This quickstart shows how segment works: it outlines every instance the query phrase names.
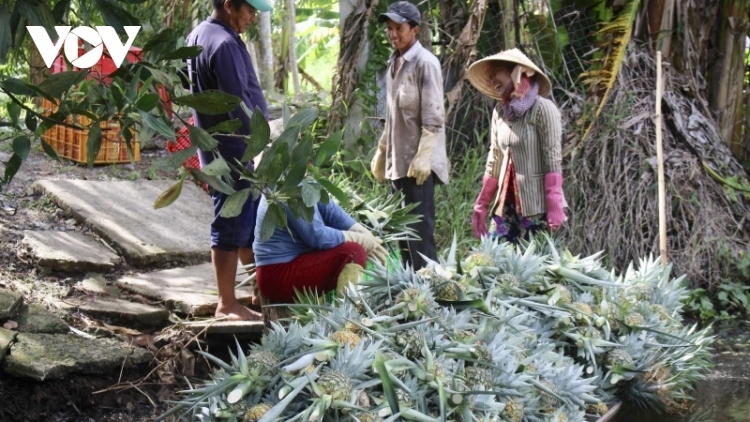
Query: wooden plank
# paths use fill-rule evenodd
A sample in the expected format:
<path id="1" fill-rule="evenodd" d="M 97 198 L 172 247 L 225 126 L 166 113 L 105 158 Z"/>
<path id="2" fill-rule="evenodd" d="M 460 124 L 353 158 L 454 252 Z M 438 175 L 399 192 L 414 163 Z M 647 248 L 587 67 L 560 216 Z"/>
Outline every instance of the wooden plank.
<path id="1" fill-rule="evenodd" d="M 261 333 L 264 328 L 264 324 L 260 321 L 218 321 L 214 319 L 210 319 L 206 320 L 191 321 L 183 324 L 185 328 L 192 332 L 198 333 L 203 332 L 207 334 L 220 334 L 239 335 Z"/>
<path id="2" fill-rule="evenodd" d="M 596 422 L 606 422 L 613 421 L 615 417 L 619 412 L 622 406 L 622 402 L 618 402 L 613 406 L 612 406 L 608 412 L 597 420 Z"/>
<path id="3" fill-rule="evenodd" d="M 607 413 L 601 416 L 593 414 L 586 414 L 584 419 L 588 422 L 613 422 L 616 415 L 618 414 L 622 407 L 622 402 L 617 402 L 613 403 L 609 403 L 610 407 Z"/>
<path id="4" fill-rule="evenodd" d="M 277 322 L 284 319 L 291 317 L 291 314 L 288 307 L 278 306 L 267 306 L 272 304 L 267 298 L 261 296 L 261 302 L 264 325 L 268 328 L 270 328 L 272 322 Z M 281 322 L 284 324 L 289 324 Z"/>

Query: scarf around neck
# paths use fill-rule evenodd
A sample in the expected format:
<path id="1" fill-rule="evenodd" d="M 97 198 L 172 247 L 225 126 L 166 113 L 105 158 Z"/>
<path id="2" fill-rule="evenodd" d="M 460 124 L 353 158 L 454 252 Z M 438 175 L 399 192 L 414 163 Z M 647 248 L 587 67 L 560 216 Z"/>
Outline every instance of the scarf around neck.
<path id="1" fill-rule="evenodd" d="M 538 82 L 524 75 L 521 78 L 519 85 L 509 93 L 503 96 L 502 110 L 504 120 L 509 121 L 514 121 L 523 115 L 533 106 L 538 96 L 539 86 Z M 508 90 L 510 90 L 512 85 L 508 85 Z"/>

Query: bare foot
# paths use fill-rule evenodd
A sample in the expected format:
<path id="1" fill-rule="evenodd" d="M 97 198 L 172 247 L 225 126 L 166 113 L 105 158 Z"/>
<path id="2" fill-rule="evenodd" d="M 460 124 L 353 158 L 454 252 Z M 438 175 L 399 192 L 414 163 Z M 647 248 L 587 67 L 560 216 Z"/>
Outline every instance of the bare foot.
<path id="1" fill-rule="evenodd" d="M 258 289 L 256 288 L 254 289 L 253 290 L 253 295 L 251 301 L 251 305 L 256 308 L 260 309 L 262 306 L 260 294 Z"/>
<path id="2" fill-rule="evenodd" d="M 252 310 L 242 305 L 238 302 L 235 302 L 227 306 L 218 305 L 215 314 L 215 318 L 222 318 L 229 321 L 258 321 L 263 319 L 263 315 L 260 313 Z"/>

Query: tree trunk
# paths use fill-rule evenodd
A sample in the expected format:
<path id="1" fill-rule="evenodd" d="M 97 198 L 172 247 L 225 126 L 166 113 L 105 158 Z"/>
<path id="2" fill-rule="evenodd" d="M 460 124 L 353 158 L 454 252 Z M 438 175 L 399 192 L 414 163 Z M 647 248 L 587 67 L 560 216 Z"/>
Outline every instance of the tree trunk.
<path id="1" fill-rule="evenodd" d="M 360 0 L 340 2 L 340 48 L 337 69 L 332 82 L 332 104 L 330 108 L 328 130 L 330 134 L 344 128 L 343 142 L 346 149 L 355 151 L 356 141 L 360 138 L 363 124 L 367 118 L 362 107 L 362 101 L 354 95 L 361 73 L 365 70 L 370 54 L 371 42 L 368 36 L 369 26 L 380 0 Z"/>
<path id="2" fill-rule="evenodd" d="M 516 28 L 520 28 L 520 25 L 516 25 L 515 18 L 517 8 L 516 7 L 515 0 L 499 0 L 501 11 L 502 21 L 500 35 L 502 38 L 502 49 L 504 50 L 511 49 L 516 47 Z"/>
<path id="3" fill-rule="evenodd" d="M 259 32 L 258 36 L 259 40 L 259 64 L 260 82 L 263 89 L 267 91 L 272 91 L 274 87 L 273 51 L 272 46 L 271 23 L 271 12 L 262 12 L 259 18 Z"/>
<path id="4" fill-rule="evenodd" d="M 419 41 L 424 48 L 432 52 L 432 35 L 431 28 L 430 15 L 425 12 L 421 12 L 421 19 L 422 21 L 420 26 Z"/>
<path id="5" fill-rule="evenodd" d="M 254 40 L 251 40 L 245 33 L 245 38 L 246 38 L 245 42 L 247 50 L 250 56 L 252 65 L 255 72 L 256 78 L 260 79 L 259 64 L 257 53 Z"/>
<path id="6" fill-rule="evenodd" d="M 647 22 L 648 28 L 648 34 L 655 43 L 655 48 L 662 51 L 663 57 L 669 58 L 671 53 L 672 39 L 672 28 L 674 27 L 675 7 L 675 0 L 650 0 L 647 4 L 647 8 L 648 18 Z"/>
<path id="7" fill-rule="evenodd" d="M 280 91 L 286 93 L 288 89 L 288 76 L 290 67 L 289 58 L 289 37 L 288 33 L 289 29 L 285 23 L 282 27 L 282 32 L 279 43 L 280 44 L 278 56 L 278 67 L 275 72 L 274 85 Z"/>
<path id="8" fill-rule="evenodd" d="M 35 44 L 31 43 L 29 50 L 29 58 L 30 80 L 31 84 L 38 85 L 43 81 L 45 76 L 44 73 L 47 68 L 45 63 Z M 41 107 L 42 103 L 41 97 L 34 97 L 34 103 L 37 107 Z"/>
<path id="9" fill-rule="evenodd" d="M 743 127 L 745 120 L 743 115 L 744 101 L 745 42 L 749 25 L 747 0 L 697 0 L 688 3 L 672 0 L 651 0 L 646 3 L 647 31 L 643 36 L 655 42 L 655 48 L 661 50 L 675 71 L 692 76 L 697 82 L 695 88 L 708 100 L 708 106 L 716 120 L 719 134 L 738 159 L 742 156 Z"/>
<path id="10" fill-rule="evenodd" d="M 293 81 L 295 98 L 299 98 L 300 94 L 300 80 L 297 63 L 296 54 L 296 44 L 295 35 L 296 17 L 294 0 L 287 0 L 287 6 L 288 12 L 287 21 L 289 42 L 288 40 L 289 56 L 289 62 L 291 69 Z"/>
<path id="11" fill-rule="evenodd" d="M 715 111 L 720 132 L 724 141 L 728 143 L 735 156 L 739 158 L 741 154 L 742 118 L 744 75 L 745 41 L 748 28 L 747 5 L 747 0 L 722 0 L 717 25 L 717 38 L 716 43 L 718 58 L 709 69 L 709 100 L 712 107 Z"/>

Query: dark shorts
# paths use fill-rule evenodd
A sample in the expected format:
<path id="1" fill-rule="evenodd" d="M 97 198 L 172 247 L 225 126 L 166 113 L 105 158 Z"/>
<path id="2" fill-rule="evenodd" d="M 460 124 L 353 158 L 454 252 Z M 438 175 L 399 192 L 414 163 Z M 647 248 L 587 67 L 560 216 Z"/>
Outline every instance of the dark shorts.
<path id="1" fill-rule="evenodd" d="M 259 199 L 255 200 L 250 196 L 239 216 L 232 218 L 225 218 L 220 216 L 221 209 L 228 195 L 212 189 L 211 195 L 213 204 L 214 216 L 210 230 L 211 248 L 230 251 L 242 247 L 251 248 L 254 240 L 255 222 Z M 240 145 L 232 145 L 220 144 L 218 153 L 229 163 L 236 163 L 235 159 L 240 160 L 244 154 L 245 148 L 244 143 Z M 246 180 L 240 180 L 239 175 L 234 171 L 231 176 L 234 182 L 234 189 L 238 191 L 250 187 L 250 182 Z M 214 158 L 212 151 L 199 151 L 201 167 L 208 165 Z M 245 165 L 248 170 L 254 170 L 252 160 Z"/>

